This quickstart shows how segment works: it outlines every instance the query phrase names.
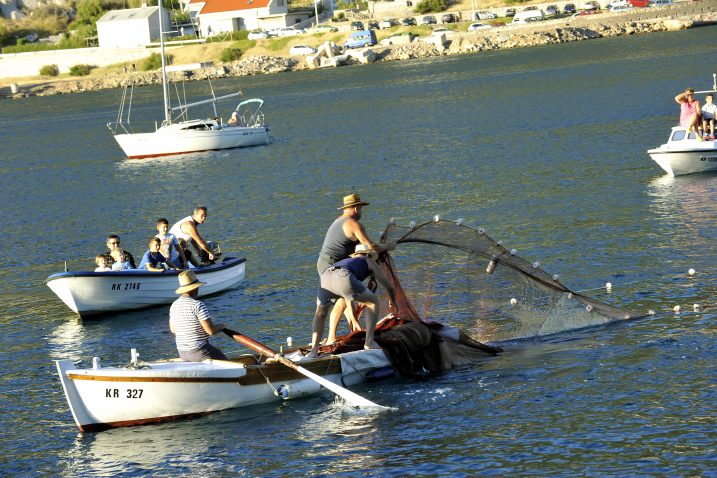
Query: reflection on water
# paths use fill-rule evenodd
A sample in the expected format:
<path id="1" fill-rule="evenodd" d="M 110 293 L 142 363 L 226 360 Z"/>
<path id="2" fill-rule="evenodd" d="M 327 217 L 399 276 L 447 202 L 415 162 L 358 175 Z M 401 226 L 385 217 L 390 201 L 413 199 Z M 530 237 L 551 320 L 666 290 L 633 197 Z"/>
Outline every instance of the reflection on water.
<path id="1" fill-rule="evenodd" d="M 54 329 L 47 338 L 49 349 L 50 358 L 54 360 L 69 359 L 67 360 L 80 361 L 87 352 L 84 348 L 86 335 L 82 321 L 77 315 L 60 324 Z"/>

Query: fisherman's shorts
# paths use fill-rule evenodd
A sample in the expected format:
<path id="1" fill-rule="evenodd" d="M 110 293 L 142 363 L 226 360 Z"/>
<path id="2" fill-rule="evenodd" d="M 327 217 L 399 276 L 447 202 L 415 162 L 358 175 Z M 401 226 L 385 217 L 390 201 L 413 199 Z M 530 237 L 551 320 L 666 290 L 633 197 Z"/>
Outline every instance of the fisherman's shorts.
<path id="1" fill-rule="evenodd" d="M 351 300 L 367 291 L 366 286 L 360 281 L 349 271 L 345 269 L 330 267 L 321 274 L 320 288 L 318 294 L 318 304 L 325 306 L 335 302 L 337 298 L 344 297 Z"/>

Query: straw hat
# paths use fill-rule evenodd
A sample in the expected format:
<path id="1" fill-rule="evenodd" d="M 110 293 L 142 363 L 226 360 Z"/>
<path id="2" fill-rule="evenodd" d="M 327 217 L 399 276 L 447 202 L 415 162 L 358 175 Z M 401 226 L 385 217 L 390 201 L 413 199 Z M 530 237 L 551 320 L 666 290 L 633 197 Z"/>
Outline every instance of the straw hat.
<path id="1" fill-rule="evenodd" d="M 343 206 L 337 208 L 340 210 L 351 207 L 358 206 L 366 206 L 370 203 L 361 201 L 361 200 L 358 194 L 351 194 L 344 197 L 343 200 Z"/>
<path id="2" fill-rule="evenodd" d="M 202 286 L 207 283 L 199 281 L 194 272 L 190 270 L 186 270 L 179 274 L 178 279 L 180 286 L 175 292 L 178 294 L 183 294 L 189 292 Z"/>
<path id="3" fill-rule="evenodd" d="M 366 245 L 360 243 L 356 246 L 354 254 L 350 254 L 350 257 L 355 257 L 361 255 L 368 255 L 371 257 L 377 256 L 377 252 L 373 249 Z"/>

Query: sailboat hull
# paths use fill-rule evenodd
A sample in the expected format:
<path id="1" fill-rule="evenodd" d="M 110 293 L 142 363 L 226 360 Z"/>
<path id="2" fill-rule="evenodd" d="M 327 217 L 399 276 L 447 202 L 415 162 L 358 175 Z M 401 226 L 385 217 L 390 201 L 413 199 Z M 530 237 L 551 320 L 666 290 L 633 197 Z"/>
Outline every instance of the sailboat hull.
<path id="1" fill-rule="evenodd" d="M 146 158 L 181 154 L 269 144 L 273 140 L 270 128 L 265 126 L 255 127 L 225 127 L 221 129 L 188 129 L 181 123 L 176 123 L 151 133 L 121 134 L 114 135 L 115 139 L 128 158 Z"/>

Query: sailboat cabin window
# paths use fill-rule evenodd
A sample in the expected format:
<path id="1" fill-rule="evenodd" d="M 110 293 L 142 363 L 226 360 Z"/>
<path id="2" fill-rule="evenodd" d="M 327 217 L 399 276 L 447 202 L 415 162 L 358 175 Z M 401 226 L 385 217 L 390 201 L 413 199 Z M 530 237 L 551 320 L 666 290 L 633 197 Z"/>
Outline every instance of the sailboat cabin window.
<path id="1" fill-rule="evenodd" d="M 678 130 L 673 133 L 671 140 L 674 141 L 680 141 L 685 139 L 685 130 Z"/>

